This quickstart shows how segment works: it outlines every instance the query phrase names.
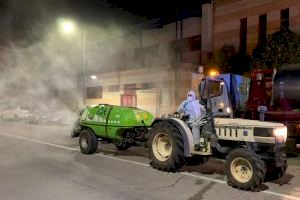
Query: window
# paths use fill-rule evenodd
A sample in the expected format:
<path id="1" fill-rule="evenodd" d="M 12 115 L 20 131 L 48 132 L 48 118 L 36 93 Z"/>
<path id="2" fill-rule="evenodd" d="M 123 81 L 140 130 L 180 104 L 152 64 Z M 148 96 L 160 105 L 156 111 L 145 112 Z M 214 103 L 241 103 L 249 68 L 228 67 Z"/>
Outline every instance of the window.
<path id="1" fill-rule="evenodd" d="M 188 46 L 190 47 L 188 47 L 190 51 L 201 50 L 201 35 L 196 35 L 198 36 L 194 36 L 187 38 L 188 42 Z"/>
<path id="2" fill-rule="evenodd" d="M 124 88 L 122 89 L 124 89 L 124 93 L 127 94 L 136 94 L 137 85 L 135 84 L 124 84 Z"/>
<path id="3" fill-rule="evenodd" d="M 210 91 L 210 96 L 211 98 L 216 97 L 222 95 L 223 91 L 223 85 L 218 81 L 209 81 Z"/>
<path id="4" fill-rule="evenodd" d="M 118 85 L 112 85 L 108 86 L 108 91 L 111 92 L 119 92 L 120 90 L 120 86 Z"/>
<path id="5" fill-rule="evenodd" d="M 279 28 L 284 29 L 288 29 L 289 27 L 289 8 L 281 10 L 281 27 Z"/>
<path id="6" fill-rule="evenodd" d="M 259 30 L 258 41 L 258 45 L 262 45 L 266 43 L 267 27 L 267 15 L 265 14 L 261 15 L 259 17 Z"/>
<path id="7" fill-rule="evenodd" d="M 102 86 L 98 86 L 94 87 L 87 87 L 86 90 L 86 98 L 89 99 L 101 99 L 102 97 Z"/>
<path id="8" fill-rule="evenodd" d="M 247 18 L 244 18 L 240 20 L 240 53 L 245 54 L 246 54 L 247 50 Z"/>
<path id="9" fill-rule="evenodd" d="M 201 82 L 199 90 L 200 89 L 201 98 L 207 99 L 208 97 L 208 93 L 210 94 L 209 97 L 209 98 L 213 98 L 219 96 L 223 94 L 223 86 L 220 81 L 209 80 L 208 82 L 202 81 Z"/>
<path id="10" fill-rule="evenodd" d="M 141 89 L 150 89 L 154 88 L 154 83 L 142 83 L 141 85 Z"/>
<path id="11" fill-rule="evenodd" d="M 121 94 L 121 106 L 136 107 L 137 105 L 137 96 L 133 94 Z"/>
<path id="12" fill-rule="evenodd" d="M 124 84 L 124 90 L 135 90 L 136 88 L 136 84 Z"/>

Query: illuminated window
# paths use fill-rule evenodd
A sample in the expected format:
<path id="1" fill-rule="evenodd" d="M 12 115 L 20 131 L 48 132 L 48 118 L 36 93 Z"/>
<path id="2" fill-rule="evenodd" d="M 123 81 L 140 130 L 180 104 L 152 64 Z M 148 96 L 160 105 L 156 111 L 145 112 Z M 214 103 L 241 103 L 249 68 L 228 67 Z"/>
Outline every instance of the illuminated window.
<path id="1" fill-rule="evenodd" d="M 133 94 L 121 94 L 121 106 L 136 107 L 137 105 L 137 96 Z"/>

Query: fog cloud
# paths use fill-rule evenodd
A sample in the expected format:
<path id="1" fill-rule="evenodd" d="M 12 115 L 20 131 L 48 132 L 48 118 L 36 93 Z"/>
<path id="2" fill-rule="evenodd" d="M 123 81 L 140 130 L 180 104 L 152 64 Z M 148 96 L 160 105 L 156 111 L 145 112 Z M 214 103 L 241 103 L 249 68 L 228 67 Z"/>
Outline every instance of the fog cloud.
<path id="1" fill-rule="evenodd" d="M 77 31 L 69 35 L 62 35 L 57 24 L 57 19 L 63 16 L 71 15 L 70 9 L 67 5 L 68 1 L 59 1 L 63 5 L 59 5 L 58 1 L 43 0 L 39 1 L 34 0 L 30 3 L 18 0 L 11 1 L 2 1 L 0 7 L 3 14 L 0 21 L 1 36 L 0 61 L 1 70 L 0 77 L 0 93 L 2 105 L 2 109 L 20 106 L 34 108 L 53 112 L 58 111 L 69 111 L 71 116 L 77 108 L 82 107 L 83 92 L 83 34 L 88 35 L 87 42 L 89 42 L 93 39 L 104 40 L 116 34 L 122 34 L 122 28 L 117 24 L 112 23 L 108 25 L 97 25 L 92 22 L 84 23 L 84 20 L 75 20 L 85 15 L 78 15 L 73 18 L 76 23 Z"/>

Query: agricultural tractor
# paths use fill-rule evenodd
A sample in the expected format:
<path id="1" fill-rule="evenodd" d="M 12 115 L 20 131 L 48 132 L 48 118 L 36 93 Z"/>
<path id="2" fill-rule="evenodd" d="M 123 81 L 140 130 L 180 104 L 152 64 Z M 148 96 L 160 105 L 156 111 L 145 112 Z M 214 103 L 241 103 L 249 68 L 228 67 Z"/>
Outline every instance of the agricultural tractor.
<path id="1" fill-rule="evenodd" d="M 214 116 L 231 117 L 239 117 L 247 119 L 283 123 L 287 128 L 287 133 L 286 152 L 291 155 L 296 155 L 296 144 L 300 142 L 300 109 L 299 102 L 300 98 L 298 85 L 300 80 L 300 67 L 299 63 L 294 65 L 284 65 L 281 70 L 277 71 L 273 69 L 257 70 L 253 70 L 251 74 L 251 78 L 244 77 L 239 75 L 228 73 L 212 77 L 212 76 L 208 78 L 212 80 L 216 86 L 222 82 L 223 84 L 224 95 L 219 96 L 211 99 L 212 105 L 212 109 Z"/>
<path id="2" fill-rule="evenodd" d="M 276 179 L 280 177 L 284 174 L 287 167 L 287 162 L 284 147 L 286 139 L 287 129 L 283 124 L 250 120 L 219 117 L 213 117 L 212 106 L 212 100 L 220 96 L 224 95 L 224 88 L 222 82 L 218 85 L 210 79 L 203 78 L 199 86 L 199 91 L 201 99 L 207 110 L 205 116 L 201 121 L 201 137 L 200 141 L 203 148 L 200 150 L 194 150 L 194 143 L 191 128 L 187 125 L 186 120 L 189 116 L 184 116 L 177 114 L 172 114 L 167 117 L 155 118 L 151 113 L 137 108 L 117 106 L 102 104 L 85 108 L 80 114 L 79 119 L 72 133 L 72 137 L 79 136 L 79 143 L 82 154 L 90 154 L 96 151 L 99 140 L 112 142 L 120 150 L 125 150 L 131 146 L 136 145 L 145 145 L 147 148 L 152 167 L 162 171 L 173 172 L 178 171 L 185 163 L 189 158 L 216 157 L 225 159 L 227 179 L 228 184 L 234 187 L 245 190 L 251 190 L 258 187 L 262 183 L 269 177 Z"/>

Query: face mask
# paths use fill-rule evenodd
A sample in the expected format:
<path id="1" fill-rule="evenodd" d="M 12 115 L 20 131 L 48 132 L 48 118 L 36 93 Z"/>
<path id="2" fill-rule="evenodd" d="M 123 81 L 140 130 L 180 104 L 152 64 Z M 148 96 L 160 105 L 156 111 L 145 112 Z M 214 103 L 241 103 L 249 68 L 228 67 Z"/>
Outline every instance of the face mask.
<path id="1" fill-rule="evenodd" d="M 194 100 L 192 96 L 188 96 L 187 100 L 190 102 Z"/>

